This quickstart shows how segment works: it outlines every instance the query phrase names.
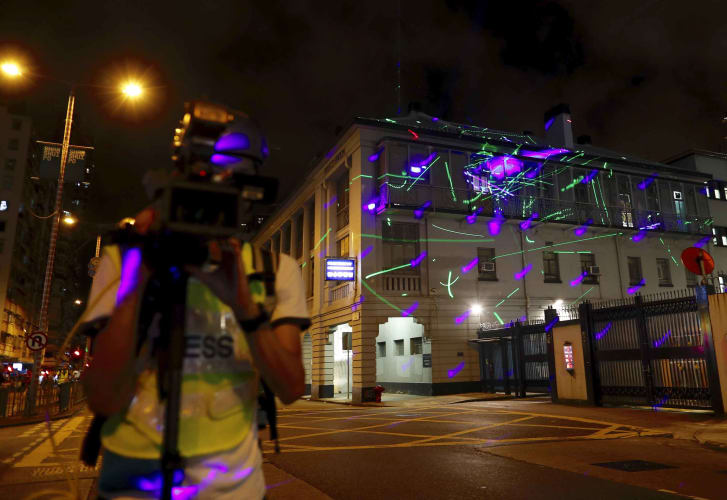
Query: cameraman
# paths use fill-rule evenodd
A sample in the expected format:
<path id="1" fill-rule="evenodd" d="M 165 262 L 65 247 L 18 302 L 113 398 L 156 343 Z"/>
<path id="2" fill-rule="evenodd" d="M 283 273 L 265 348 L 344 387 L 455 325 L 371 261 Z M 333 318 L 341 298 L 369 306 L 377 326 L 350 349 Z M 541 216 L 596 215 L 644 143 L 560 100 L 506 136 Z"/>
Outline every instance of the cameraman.
<path id="1" fill-rule="evenodd" d="M 302 364 L 300 333 L 310 325 L 302 278 L 296 262 L 285 254 L 275 255 L 274 307 L 268 318 L 260 296 L 260 282 L 250 281 L 249 252 L 246 259 L 239 240 L 229 239 L 209 243 L 210 265 L 184 267 L 189 275 L 185 319 L 185 345 L 179 433 L 179 450 L 184 460 L 184 470 L 175 473 L 175 492 L 186 498 L 257 499 L 265 497 L 265 483 L 262 471 L 262 456 L 258 446 L 256 416 L 258 373 L 284 404 L 291 404 L 304 393 L 304 372 Z M 105 451 L 99 481 L 99 493 L 102 498 L 158 498 L 162 484 L 160 465 L 164 419 L 164 404 L 159 404 L 156 371 L 152 340 L 159 335 L 158 321 L 152 321 L 145 343 L 138 344 L 140 333 L 137 327 L 145 290 L 151 274 L 138 248 L 123 249 L 114 246 L 105 248 L 94 279 L 88 303 L 94 305 L 86 313 L 88 330 L 96 331 L 92 361 L 83 378 L 89 407 L 94 413 L 107 417 L 100 433 Z M 141 234 L 154 233 L 160 214 L 153 208 L 147 208 L 137 218 L 135 230 Z M 260 263 L 260 250 L 252 260 Z"/>

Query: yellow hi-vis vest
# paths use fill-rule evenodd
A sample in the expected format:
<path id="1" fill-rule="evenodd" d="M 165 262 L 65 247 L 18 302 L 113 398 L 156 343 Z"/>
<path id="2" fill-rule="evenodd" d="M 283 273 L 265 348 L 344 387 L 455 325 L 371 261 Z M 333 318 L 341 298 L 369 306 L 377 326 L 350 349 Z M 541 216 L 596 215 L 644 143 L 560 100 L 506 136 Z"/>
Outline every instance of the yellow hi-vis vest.
<path id="1" fill-rule="evenodd" d="M 253 429 L 257 406 L 258 377 L 246 338 L 231 309 L 223 303 L 204 285 L 190 277 L 188 283 L 185 325 L 185 351 L 180 418 L 179 449 L 182 456 L 188 457 L 211 454 L 231 449 L 240 444 Z M 149 359 L 139 377 L 135 395 L 127 409 L 109 418 L 102 427 L 102 442 L 105 448 L 122 456 L 144 459 L 158 459 L 161 455 L 165 405 L 158 402 L 156 367 L 156 359 Z M 247 274 L 264 273 L 274 276 L 277 269 L 277 256 L 246 243 L 242 246 L 242 256 Z M 266 283 L 252 278 L 249 283 L 253 299 L 270 313 L 274 297 L 274 281 Z M 113 245 L 105 250 L 121 272 L 121 258 L 119 248 Z M 141 354 L 149 347 L 147 342 Z"/>

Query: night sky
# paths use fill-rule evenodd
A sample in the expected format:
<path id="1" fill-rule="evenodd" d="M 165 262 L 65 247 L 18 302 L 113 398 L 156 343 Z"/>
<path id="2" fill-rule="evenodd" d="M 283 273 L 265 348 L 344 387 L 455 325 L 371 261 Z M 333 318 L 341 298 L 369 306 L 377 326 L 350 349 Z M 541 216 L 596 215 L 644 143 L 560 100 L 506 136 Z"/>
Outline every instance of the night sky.
<path id="1" fill-rule="evenodd" d="M 20 49 L 37 73 L 97 86 L 79 89 L 73 144 L 94 144 L 98 179 L 93 189 L 94 222 L 109 222 L 134 212 L 147 202 L 139 180 L 146 169 L 169 166 L 170 140 L 185 100 L 204 97 L 247 112 L 261 123 L 272 149 L 266 171 L 281 179 L 281 199 L 294 188 L 304 170 L 333 145 L 337 130 L 356 116 L 396 116 L 397 1 L 239 1 L 174 2 L 165 8 L 155 2 L 76 2 L 3 0 L 0 18 L 0 56 Z M 421 102 L 424 111 L 444 119 L 517 132 L 530 130 L 542 136 L 544 111 L 560 101 L 571 105 L 575 135 L 590 134 L 595 145 L 658 161 L 689 148 L 723 151 L 727 128 L 721 120 L 727 107 L 727 34 L 724 29 L 727 2 L 702 0 L 688 3 L 679 0 L 539 1 L 452 1 L 432 2 L 401 0 L 401 32 L 402 114 L 411 100 Z M 24 87 L 0 85 L 0 101 L 13 104 L 25 103 L 40 138 L 60 140 L 67 92 L 63 84 L 36 78 Z M 105 86 L 131 72 L 141 73 L 154 88 L 147 102 L 130 111 Z"/>

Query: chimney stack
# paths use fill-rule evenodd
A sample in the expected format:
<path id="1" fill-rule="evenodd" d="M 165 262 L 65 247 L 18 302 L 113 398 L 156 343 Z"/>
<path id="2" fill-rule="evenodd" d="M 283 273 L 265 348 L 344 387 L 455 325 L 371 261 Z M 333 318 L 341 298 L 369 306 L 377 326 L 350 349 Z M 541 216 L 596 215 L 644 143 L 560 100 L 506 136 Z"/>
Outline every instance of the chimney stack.
<path id="1" fill-rule="evenodd" d="M 562 103 L 555 106 L 546 112 L 544 116 L 545 138 L 550 145 L 565 148 L 572 149 L 574 145 L 570 110 L 567 104 Z"/>

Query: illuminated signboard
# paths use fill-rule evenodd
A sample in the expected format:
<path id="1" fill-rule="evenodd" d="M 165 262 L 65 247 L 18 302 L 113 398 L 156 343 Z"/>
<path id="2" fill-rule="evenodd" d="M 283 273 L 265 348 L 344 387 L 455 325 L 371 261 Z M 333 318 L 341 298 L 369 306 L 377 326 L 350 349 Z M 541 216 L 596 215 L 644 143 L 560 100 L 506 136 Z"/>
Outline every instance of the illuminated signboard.
<path id="1" fill-rule="evenodd" d="M 565 344 L 563 347 L 566 370 L 570 371 L 574 370 L 574 365 L 573 346 L 570 344 Z"/>
<path id="2" fill-rule="evenodd" d="M 325 276 L 327 281 L 351 281 L 355 280 L 355 259 L 348 259 L 328 258 L 325 263 Z"/>

